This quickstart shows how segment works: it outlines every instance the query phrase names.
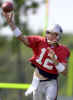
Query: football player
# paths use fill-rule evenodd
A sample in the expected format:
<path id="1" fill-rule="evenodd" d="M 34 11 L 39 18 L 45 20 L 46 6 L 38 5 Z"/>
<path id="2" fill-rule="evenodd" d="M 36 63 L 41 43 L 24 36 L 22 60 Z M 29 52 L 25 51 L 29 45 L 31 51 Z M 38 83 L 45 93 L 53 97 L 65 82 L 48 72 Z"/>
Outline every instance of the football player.
<path id="1" fill-rule="evenodd" d="M 35 69 L 33 77 L 32 83 L 30 87 L 25 93 L 25 95 L 27 95 L 33 92 L 33 100 L 56 100 L 58 88 L 57 84 L 57 80 L 60 73 L 61 73 L 66 76 L 67 74 L 68 64 L 68 60 L 70 55 L 70 51 L 69 50 L 66 46 L 59 44 L 59 40 L 61 39 L 63 32 L 63 31 L 60 25 L 55 25 L 53 29 L 49 30 L 48 28 L 46 31 L 46 35 L 45 37 L 37 36 L 39 35 L 35 36 L 26 36 L 24 35 L 23 37 L 22 33 L 19 28 L 15 25 L 13 20 L 12 19 L 13 15 L 12 13 L 8 14 L 3 12 L 3 14 L 5 17 L 13 32 L 17 39 L 19 40 L 25 45 L 31 48 L 32 48 L 33 53 L 33 57 L 29 60 L 31 63 L 34 68 L 35 66 Z"/>

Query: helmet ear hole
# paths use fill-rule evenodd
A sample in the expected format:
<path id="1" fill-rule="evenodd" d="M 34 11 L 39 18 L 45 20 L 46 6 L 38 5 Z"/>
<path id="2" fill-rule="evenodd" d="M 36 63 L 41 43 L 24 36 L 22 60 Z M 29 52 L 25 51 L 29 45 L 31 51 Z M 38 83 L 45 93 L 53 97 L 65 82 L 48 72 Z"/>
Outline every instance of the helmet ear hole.
<path id="1" fill-rule="evenodd" d="M 58 42 L 60 40 L 60 36 L 58 34 L 57 39 Z"/>
<path id="2" fill-rule="evenodd" d="M 62 35 L 62 33 L 59 33 L 57 37 L 57 41 L 59 41 L 61 39 Z"/>

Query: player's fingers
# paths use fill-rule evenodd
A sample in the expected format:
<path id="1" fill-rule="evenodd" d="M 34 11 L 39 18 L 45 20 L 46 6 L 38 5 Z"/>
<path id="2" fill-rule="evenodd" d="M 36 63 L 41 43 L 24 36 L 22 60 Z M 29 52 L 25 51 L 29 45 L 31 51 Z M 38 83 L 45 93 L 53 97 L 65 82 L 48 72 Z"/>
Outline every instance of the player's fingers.
<path id="1" fill-rule="evenodd" d="M 49 50 L 51 54 L 55 54 L 55 53 L 52 49 L 48 47 L 48 51 Z"/>
<path id="2" fill-rule="evenodd" d="M 14 21 L 14 13 L 11 13 L 11 20 Z"/>
<path id="3" fill-rule="evenodd" d="M 48 48 L 49 52 L 49 55 L 53 61 L 55 58 L 55 52 L 50 48 Z"/>
<path id="4" fill-rule="evenodd" d="M 7 13 L 6 16 L 7 22 L 10 23 L 12 19 L 12 13 Z"/>
<path id="5" fill-rule="evenodd" d="M 11 13 L 11 20 L 13 16 L 13 13 Z"/>
<path id="6" fill-rule="evenodd" d="M 10 21 L 12 18 L 12 13 L 9 13 L 8 16 L 7 16 Z"/>
<path id="7" fill-rule="evenodd" d="M 10 21 L 10 22 L 14 22 L 14 13 L 12 12 L 9 17 Z"/>

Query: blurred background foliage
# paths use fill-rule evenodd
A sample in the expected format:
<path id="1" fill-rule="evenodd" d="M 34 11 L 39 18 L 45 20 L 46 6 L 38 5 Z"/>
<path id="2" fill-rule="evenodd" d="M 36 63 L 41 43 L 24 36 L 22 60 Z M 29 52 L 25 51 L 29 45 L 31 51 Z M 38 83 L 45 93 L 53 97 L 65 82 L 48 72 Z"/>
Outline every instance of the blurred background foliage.
<path id="1" fill-rule="evenodd" d="M 32 67 L 28 61 L 28 57 L 29 59 L 33 54 L 31 49 L 26 47 L 26 46 L 22 44 L 17 40 L 15 39 L 17 38 L 13 37 L 10 40 L 8 37 L 4 36 L 0 36 L 0 82 L 9 83 L 31 83 L 33 72 L 34 68 Z M 73 74 L 72 75 L 73 67 L 72 69 L 73 65 L 73 35 L 71 33 L 67 34 L 65 33 L 63 36 L 62 40 L 60 42 L 70 48 L 71 54 L 71 56 L 69 62 L 69 72 L 67 77 L 62 77 L 64 76 L 60 75 L 59 80 L 59 95 L 62 96 L 73 96 L 73 76 L 72 78 Z M 33 14 L 35 14 L 37 10 L 38 6 L 39 8 L 39 3 L 38 3 L 33 0 L 31 0 L 31 4 L 29 5 L 26 4 L 27 0 L 14 0 L 15 10 L 15 22 L 18 27 L 22 30 L 23 34 L 27 35 L 31 34 L 32 35 L 34 34 L 30 31 L 29 31 L 27 22 L 23 23 L 20 22 L 19 17 L 21 8 L 25 9 L 24 10 L 24 15 L 27 16 L 27 11 L 32 8 Z M 4 89 L 0 89 L 0 96 L 1 100 L 28 100 L 32 99 L 32 96 L 26 97 L 24 95 L 24 91 L 26 90 L 22 91 L 24 90 L 18 90 Z M 6 21 L 1 27 L 7 26 L 7 25 Z M 40 3 L 45 3 L 45 0 L 41 0 L 43 1 Z M 36 33 L 39 34 L 43 32 L 43 29 L 40 33 Z"/>

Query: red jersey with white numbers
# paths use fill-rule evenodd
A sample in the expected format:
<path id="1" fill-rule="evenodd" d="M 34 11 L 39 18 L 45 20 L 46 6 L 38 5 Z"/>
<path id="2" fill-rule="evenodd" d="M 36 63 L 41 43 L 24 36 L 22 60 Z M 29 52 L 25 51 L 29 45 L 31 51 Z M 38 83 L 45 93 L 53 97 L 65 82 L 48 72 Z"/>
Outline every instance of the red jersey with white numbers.
<path id="1" fill-rule="evenodd" d="M 47 48 L 50 48 L 55 52 L 56 58 L 60 63 L 67 63 L 67 61 L 69 57 L 70 53 L 67 47 L 66 47 L 62 45 L 57 45 L 53 46 L 53 47 L 48 44 L 45 38 L 44 38 L 40 36 L 28 36 L 27 38 L 29 43 L 29 47 L 32 48 L 34 55 L 30 60 L 31 63 L 35 65 L 37 65 L 35 66 L 46 72 L 53 74 L 58 74 L 58 73 L 55 66 L 53 61 L 51 59 L 49 55 L 49 49 Z"/>

